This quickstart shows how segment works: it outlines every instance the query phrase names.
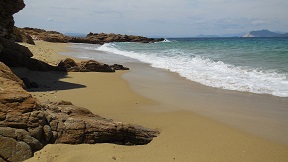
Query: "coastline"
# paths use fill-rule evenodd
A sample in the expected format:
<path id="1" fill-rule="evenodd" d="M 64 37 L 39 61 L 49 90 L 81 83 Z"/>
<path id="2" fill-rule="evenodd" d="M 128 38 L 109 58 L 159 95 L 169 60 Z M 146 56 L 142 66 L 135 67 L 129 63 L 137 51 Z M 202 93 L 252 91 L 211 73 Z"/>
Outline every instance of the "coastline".
<path id="1" fill-rule="evenodd" d="M 49 74 L 41 72 L 33 76 L 29 76 L 29 71 L 22 71 L 18 69 L 20 73 L 25 73 L 32 80 L 47 86 L 47 89 L 40 89 L 30 93 L 40 100 L 54 99 L 71 101 L 75 105 L 85 107 L 94 113 L 109 118 L 127 123 L 139 124 L 147 127 L 160 129 L 161 134 L 149 144 L 145 146 L 122 146 L 110 144 L 83 145 L 49 145 L 35 154 L 33 158 L 26 161 L 100 161 L 112 161 L 116 160 L 125 161 L 232 161 L 286 161 L 288 158 L 288 145 L 276 142 L 242 131 L 237 128 L 222 123 L 210 117 L 204 117 L 195 113 L 190 110 L 184 109 L 185 104 L 178 102 L 173 103 L 162 101 L 180 101 L 177 97 L 186 97 L 178 94 L 170 95 L 166 93 L 159 95 L 167 86 L 175 85 L 175 80 L 166 81 L 161 87 L 154 83 L 149 70 L 145 76 L 145 68 L 138 76 L 133 69 L 129 72 L 103 73 L 68 73 L 67 76 L 57 76 L 59 73 L 48 72 Z M 199 103 L 207 103 L 207 109 L 215 100 L 219 102 L 215 95 L 209 95 L 211 88 L 203 89 L 198 86 L 193 87 L 198 91 L 193 96 L 197 102 L 194 107 L 204 106 Z M 71 57 L 56 54 L 67 48 L 67 44 L 54 44 L 47 43 L 44 48 L 54 49 L 54 45 L 65 47 L 51 52 L 62 58 Z M 151 80 L 149 84 L 160 88 L 153 91 L 142 92 L 147 89 L 147 81 L 143 76 Z M 50 80 L 52 75 L 57 80 L 60 78 L 61 85 L 56 85 Z M 228 106 L 233 107 L 235 102 L 226 103 L 216 103 L 220 106 Z M 52 59 L 52 63 L 57 63 L 56 56 L 48 58 L 44 55 L 42 56 L 47 60 Z M 167 79 L 167 75 L 174 75 L 161 73 L 164 79 Z M 219 95 L 230 96 L 220 92 L 214 92 Z M 183 83 L 182 78 L 176 81 Z M 60 87 L 65 87 L 61 89 L 56 89 Z"/>
<path id="2" fill-rule="evenodd" d="M 233 91 L 210 87 L 191 81 L 179 76 L 178 74 L 165 70 L 152 68 L 148 65 L 130 64 L 131 70 L 132 72 L 124 74 L 123 78 L 128 81 L 132 89 L 139 94 L 151 99 L 155 99 L 163 104 L 170 105 L 174 107 L 169 110 L 165 109 L 160 111 L 175 111 L 179 110 L 190 111 L 206 117 L 211 118 L 223 123 L 242 130 L 265 138 L 271 140 L 286 144 L 288 144 L 288 127 L 285 126 L 288 124 L 288 112 L 287 108 L 288 102 L 288 97 L 279 97 L 263 94 L 255 94 L 248 92 Z M 142 88 L 144 84 L 146 88 Z"/>

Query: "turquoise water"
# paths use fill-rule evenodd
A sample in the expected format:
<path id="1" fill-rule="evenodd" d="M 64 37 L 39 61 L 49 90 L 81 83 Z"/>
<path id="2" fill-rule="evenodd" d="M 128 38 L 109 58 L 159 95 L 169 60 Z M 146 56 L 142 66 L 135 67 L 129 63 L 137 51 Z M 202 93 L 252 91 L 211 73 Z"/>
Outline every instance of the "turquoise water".
<path id="1" fill-rule="evenodd" d="M 166 69 L 177 73 L 181 76 L 204 85 L 218 88 L 248 92 L 263 94 L 268 94 L 283 97 L 288 97 L 288 38 L 177 38 L 169 38 L 162 42 L 149 44 L 133 43 L 110 43 L 100 46 L 92 48 L 94 50 L 104 52 L 108 54 L 115 54 L 131 58 L 150 64 L 152 67 Z"/>

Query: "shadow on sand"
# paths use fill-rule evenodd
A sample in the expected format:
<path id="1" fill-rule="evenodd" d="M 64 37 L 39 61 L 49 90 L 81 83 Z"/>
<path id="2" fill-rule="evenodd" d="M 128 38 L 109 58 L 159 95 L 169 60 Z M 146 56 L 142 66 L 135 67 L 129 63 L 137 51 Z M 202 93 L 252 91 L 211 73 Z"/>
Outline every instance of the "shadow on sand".
<path id="1" fill-rule="evenodd" d="M 68 77 L 66 72 L 52 71 L 45 72 L 39 71 L 32 71 L 22 67 L 20 68 L 17 67 L 17 68 L 14 67 L 10 69 L 19 77 L 22 78 L 28 78 L 30 82 L 34 82 L 38 84 L 39 88 L 33 88 L 26 90 L 28 91 L 41 92 L 53 91 L 64 90 L 76 89 L 80 88 L 84 88 L 87 86 L 81 84 L 65 82 L 61 81 L 62 78 L 66 78 Z"/>

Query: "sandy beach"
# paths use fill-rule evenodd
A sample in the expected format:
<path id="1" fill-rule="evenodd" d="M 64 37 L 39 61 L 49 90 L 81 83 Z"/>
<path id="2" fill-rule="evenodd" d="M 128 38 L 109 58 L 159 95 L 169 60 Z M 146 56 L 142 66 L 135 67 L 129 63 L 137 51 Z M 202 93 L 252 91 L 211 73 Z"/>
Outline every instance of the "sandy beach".
<path id="1" fill-rule="evenodd" d="M 22 75 L 39 84 L 40 88 L 28 90 L 40 101 L 56 101 L 63 100 L 70 101 L 75 105 L 87 108 L 95 114 L 121 122 L 137 124 L 147 127 L 160 130 L 161 134 L 147 145 L 139 146 L 124 146 L 112 144 L 78 145 L 66 145 L 62 144 L 48 145 L 43 149 L 35 153 L 34 157 L 27 161 L 101 161 L 231 161 L 288 161 L 287 126 L 284 130 L 287 121 L 285 117 L 287 100 L 275 97 L 227 91 L 206 87 L 195 83 L 189 82 L 173 73 L 157 70 L 138 64 L 130 64 L 130 71 L 118 71 L 114 73 L 81 73 L 71 72 L 67 73 L 53 72 L 31 72 L 27 69 L 19 68 L 12 69 L 17 75 Z M 70 52 L 69 44 L 36 42 L 36 46 L 29 46 L 35 57 L 39 59 L 55 65 L 62 59 L 70 56 L 59 55 L 59 52 Z M 277 109 L 272 112 L 268 112 L 271 106 Z"/>

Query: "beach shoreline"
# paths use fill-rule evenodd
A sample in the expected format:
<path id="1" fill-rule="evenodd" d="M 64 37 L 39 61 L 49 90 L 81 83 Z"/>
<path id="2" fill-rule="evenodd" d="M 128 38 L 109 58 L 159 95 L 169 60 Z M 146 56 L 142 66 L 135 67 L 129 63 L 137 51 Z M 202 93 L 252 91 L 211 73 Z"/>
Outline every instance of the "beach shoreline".
<path id="1" fill-rule="evenodd" d="M 151 71 L 150 67 L 141 68 L 142 65 L 131 65 L 129 72 L 119 71 L 115 73 L 76 73 L 70 72 L 64 75 L 57 72 L 33 72 L 33 74 L 26 70 L 14 68 L 17 74 L 23 74 L 33 81 L 40 83 L 40 88 L 31 90 L 32 95 L 41 101 L 48 100 L 66 100 L 70 101 L 75 105 L 88 108 L 92 112 L 101 116 L 126 123 L 133 123 L 160 130 L 161 134 L 149 144 L 144 146 L 121 146 L 112 144 L 80 145 L 48 145 L 42 150 L 36 152 L 33 158 L 26 161 L 110 161 L 118 160 L 123 161 L 233 161 L 286 161 L 288 158 L 288 146 L 287 144 L 269 139 L 241 130 L 234 125 L 225 125 L 225 121 L 221 121 L 217 118 L 211 118 L 211 114 L 203 117 L 203 113 L 212 112 L 216 113 L 220 109 L 216 110 L 208 109 L 212 106 L 219 107 L 225 107 L 224 111 L 229 107 L 240 107 L 236 103 L 244 98 L 257 99 L 254 95 L 235 92 L 237 95 L 228 94 L 234 92 L 222 93 L 215 89 L 203 86 L 196 85 L 183 79 L 179 79 L 175 74 L 168 72 L 164 74 L 162 70 Z M 55 45 L 62 47 L 52 51 L 46 50 L 46 52 L 54 54 L 47 58 L 45 54 L 40 56 L 54 64 L 59 60 L 70 56 L 59 55 L 59 52 L 65 52 L 69 44 L 46 43 L 39 49 L 37 42 L 33 52 L 36 56 L 37 51 L 44 48 L 53 49 Z M 183 88 L 187 90 L 187 86 L 195 90 L 191 93 L 183 92 Z M 260 96 L 256 102 L 260 101 L 264 101 L 270 96 L 264 96 L 264 100 Z M 203 112 L 199 111 L 201 107 L 208 108 Z M 189 105 L 193 103 L 192 110 Z M 231 101 L 225 97 L 231 97 Z M 220 103 L 225 100 L 228 103 Z"/>
<path id="2" fill-rule="evenodd" d="M 210 87 L 186 79 L 173 72 L 166 70 L 149 67 L 149 65 L 143 64 L 139 66 L 139 64 L 130 64 L 131 70 L 133 72 L 123 74 L 122 78 L 128 81 L 131 88 L 139 94 L 151 99 L 155 99 L 162 104 L 172 105 L 176 108 L 164 109 L 161 111 L 175 111 L 179 110 L 190 111 L 199 115 L 208 117 L 250 133 L 275 141 L 286 144 L 288 144 L 288 129 L 286 126 L 288 122 L 287 118 L 288 114 L 287 108 L 288 102 L 288 97 L 280 97 L 264 94 L 255 94 L 248 92 L 233 91 Z"/>

